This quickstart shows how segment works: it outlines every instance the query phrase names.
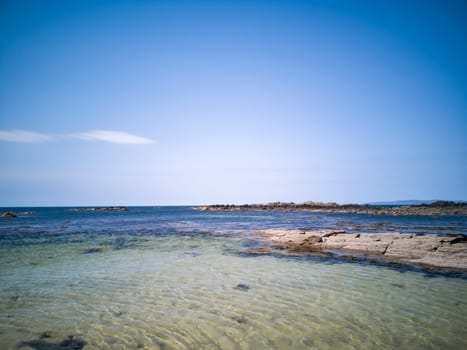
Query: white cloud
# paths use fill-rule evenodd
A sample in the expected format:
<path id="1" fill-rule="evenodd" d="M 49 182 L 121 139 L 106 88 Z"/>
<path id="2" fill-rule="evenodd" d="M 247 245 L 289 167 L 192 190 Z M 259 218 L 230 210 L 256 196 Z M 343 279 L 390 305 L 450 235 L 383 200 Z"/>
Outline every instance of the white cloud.
<path id="1" fill-rule="evenodd" d="M 31 131 L 23 130 L 0 130 L 0 141 L 13 142 L 35 143 L 51 141 L 54 139 L 52 136 L 44 134 Z"/>
<path id="2" fill-rule="evenodd" d="M 89 141 L 100 141 L 121 144 L 149 144 L 155 142 L 151 139 L 120 131 L 100 130 L 96 130 L 87 132 L 61 135 L 54 135 L 54 136 L 37 132 L 24 130 L 0 130 L 0 141 L 9 142 L 13 142 L 36 143 L 71 138 L 79 139 Z"/>
<path id="3" fill-rule="evenodd" d="M 84 140 L 102 141 L 106 142 L 122 144 L 146 144 L 153 143 L 153 140 L 143 137 L 124 132 L 118 131 L 100 130 L 90 131 L 91 132 L 79 133 L 70 135 L 71 137 L 78 138 Z"/>

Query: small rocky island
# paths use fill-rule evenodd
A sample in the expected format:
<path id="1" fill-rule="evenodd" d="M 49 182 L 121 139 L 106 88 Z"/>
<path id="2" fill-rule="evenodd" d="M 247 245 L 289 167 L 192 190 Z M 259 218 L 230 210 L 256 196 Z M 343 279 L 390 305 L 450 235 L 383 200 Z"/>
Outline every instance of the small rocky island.
<path id="1" fill-rule="evenodd" d="M 348 233 L 344 231 L 327 230 L 319 231 L 285 230 L 266 230 L 253 233 L 263 244 L 255 248 L 248 249 L 245 253 L 252 254 L 305 255 L 309 254 L 320 256 L 334 257 L 346 260 L 364 260 L 377 263 L 410 265 L 440 272 L 456 272 L 467 273 L 467 236 L 456 234 L 411 234 L 389 233 Z"/>
<path id="2" fill-rule="evenodd" d="M 329 203 L 308 201 L 303 203 L 283 202 L 277 202 L 262 204 L 248 204 L 240 205 L 226 204 L 210 205 L 198 207 L 199 210 L 206 211 L 279 211 L 302 212 L 348 213 L 353 214 L 388 215 L 398 216 L 405 215 L 437 216 L 440 215 L 467 215 L 467 202 L 437 201 L 430 204 L 385 206 L 364 204 L 339 204 L 331 202 Z"/>
<path id="3" fill-rule="evenodd" d="M 71 211 L 117 211 L 121 212 L 122 211 L 127 211 L 131 210 L 127 207 L 121 206 L 113 206 L 109 207 L 87 207 L 69 208 L 66 210 Z"/>
<path id="4" fill-rule="evenodd" d="M 30 211 L 20 212 L 19 213 L 8 211 L 10 212 L 7 212 L 0 214 L 0 218 L 15 218 L 19 216 L 26 216 L 35 215 L 35 213 L 34 211 Z"/>
<path id="5" fill-rule="evenodd" d="M 0 218 L 16 218 L 17 216 L 17 214 L 13 212 L 5 212 L 0 215 Z"/>

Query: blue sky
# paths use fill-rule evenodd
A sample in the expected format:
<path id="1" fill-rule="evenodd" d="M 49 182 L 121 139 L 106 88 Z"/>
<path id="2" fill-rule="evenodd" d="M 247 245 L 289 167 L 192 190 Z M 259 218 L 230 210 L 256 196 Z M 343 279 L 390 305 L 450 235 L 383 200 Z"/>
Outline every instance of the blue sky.
<path id="1" fill-rule="evenodd" d="M 362 202 L 404 199 L 467 200 L 467 4 L 463 1 L 69 1 L 10 1 L 0 4 L 0 206 L 26 205 L 162 205 L 317 200 L 321 201 Z"/>

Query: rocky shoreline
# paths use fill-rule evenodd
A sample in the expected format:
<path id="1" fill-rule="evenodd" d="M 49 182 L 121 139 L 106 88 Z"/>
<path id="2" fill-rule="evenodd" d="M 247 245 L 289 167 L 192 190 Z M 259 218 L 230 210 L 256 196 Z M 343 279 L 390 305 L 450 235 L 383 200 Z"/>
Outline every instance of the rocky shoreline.
<path id="1" fill-rule="evenodd" d="M 307 201 L 303 203 L 283 202 L 277 202 L 262 204 L 252 204 L 236 205 L 222 204 L 201 206 L 196 209 L 204 211 L 228 211 L 232 212 L 243 211 L 279 211 L 302 212 L 346 213 L 355 214 L 386 215 L 396 216 L 407 215 L 433 216 L 448 215 L 467 215 L 467 203 L 463 202 L 437 201 L 430 204 L 387 206 L 382 206 L 363 204 L 342 204 Z"/>
<path id="2" fill-rule="evenodd" d="M 263 243 L 259 247 L 247 249 L 246 253 L 251 254 L 305 255 L 312 255 L 334 257 L 347 260 L 363 260 L 376 263 L 407 265 L 439 272 L 454 272 L 467 273 L 467 236 L 455 234 L 411 234 L 389 233 L 348 233 L 344 231 L 325 230 L 321 231 L 279 230 L 266 230 L 253 233 Z"/>

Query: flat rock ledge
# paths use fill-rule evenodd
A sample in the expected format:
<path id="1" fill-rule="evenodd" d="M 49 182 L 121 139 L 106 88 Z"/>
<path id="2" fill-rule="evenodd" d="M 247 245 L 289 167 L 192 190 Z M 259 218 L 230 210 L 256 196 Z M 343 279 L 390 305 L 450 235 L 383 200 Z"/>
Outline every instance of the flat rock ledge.
<path id="1" fill-rule="evenodd" d="M 246 253 L 255 254 L 271 254 L 276 253 L 290 255 L 312 254 L 330 256 L 346 259 L 356 258 L 380 263 L 409 265 L 441 272 L 456 272 L 467 273 L 467 236 L 458 234 L 401 234 L 396 232 L 380 233 L 348 233 L 344 231 L 325 230 L 321 231 L 279 230 L 266 230 L 254 232 L 255 235 L 265 241 L 263 245 L 257 248 L 248 249 Z"/>

